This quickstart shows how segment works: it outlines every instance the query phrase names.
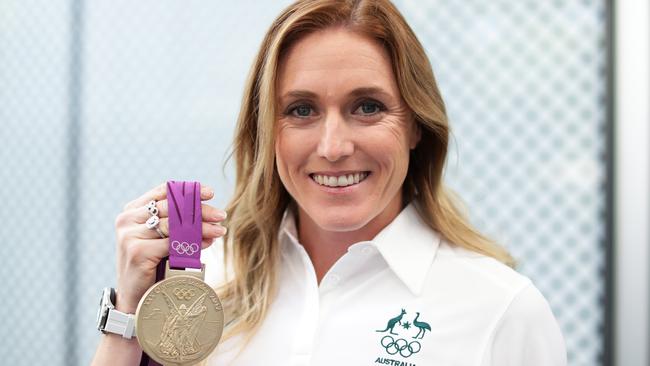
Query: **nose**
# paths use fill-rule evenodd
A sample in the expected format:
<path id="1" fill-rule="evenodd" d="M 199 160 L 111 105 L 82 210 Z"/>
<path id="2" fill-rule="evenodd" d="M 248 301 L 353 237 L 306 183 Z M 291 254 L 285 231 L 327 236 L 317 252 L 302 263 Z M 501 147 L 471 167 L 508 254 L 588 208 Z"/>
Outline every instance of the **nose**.
<path id="1" fill-rule="evenodd" d="M 331 162 L 337 161 L 352 154 L 354 150 L 354 145 L 351 139 L 351 132 L 344 119 L 338 113 L 329 113 L 322 126 L 321 135 L 318 147 L 318 155 L 326 159 Z"/>

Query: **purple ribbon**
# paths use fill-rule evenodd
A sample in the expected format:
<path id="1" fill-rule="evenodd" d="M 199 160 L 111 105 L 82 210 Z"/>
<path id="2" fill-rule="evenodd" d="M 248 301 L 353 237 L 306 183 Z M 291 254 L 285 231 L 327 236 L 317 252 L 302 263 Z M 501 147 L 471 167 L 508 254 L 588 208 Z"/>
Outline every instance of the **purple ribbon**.
<path id="1" fill-rule="evenodd" d="M 169 213 L 169 257 L 162 259 L 157 268 L 156 282 L 164 279 L 165 267 L 168 259 L 171 269 L 201 268 L 200 260 L 202 236 L 202 220 L 200 190 L 200 183 L 187 181 L 167 181 L 167 194 Z M 162 366 L 149 357 L 143 351 L 141 359 L 140 366 Z"/>
<path id="2" fill-rule="evenodd" d="M 201 265 L 200 259 L 202 236 L 202 222 L 200 192 L 200 182 L 185 182 L 167 181 L 167 195 L 169 211 L 169 252 L 170 268 L 177 269 L 193 268 L 200 269 Z"/>

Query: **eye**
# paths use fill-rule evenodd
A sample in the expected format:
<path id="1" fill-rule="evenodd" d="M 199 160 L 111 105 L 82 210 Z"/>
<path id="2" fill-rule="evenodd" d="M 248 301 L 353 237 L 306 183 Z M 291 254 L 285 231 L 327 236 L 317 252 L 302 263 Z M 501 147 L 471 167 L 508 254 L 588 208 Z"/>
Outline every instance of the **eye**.
<path id="1" fill-rule="evenodd" d="M 299 104 L 301 105 L 294 106 L 289 108 L 285 114 L 300 118 L 309 117 L 312 111 L 312 107 L 310 105 L 306 104 Z"/>
<path id="2" fill-rule="evenodd" d="M 359 106 L 355 112 L 360 110 L 362 115 L 373 115 L 385 110 L 386 108 L 380 103 L 376 101 L 363 101 Z"/>

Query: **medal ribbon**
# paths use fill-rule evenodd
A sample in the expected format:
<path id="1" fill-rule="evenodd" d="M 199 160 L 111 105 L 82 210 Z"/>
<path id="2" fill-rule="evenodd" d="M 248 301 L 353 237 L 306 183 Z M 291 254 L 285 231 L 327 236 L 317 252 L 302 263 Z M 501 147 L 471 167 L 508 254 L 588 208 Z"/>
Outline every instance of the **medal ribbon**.
<path id="1" fill-rule="evenodd" d="M 169 259 L 170 269 L 183 269 L 190 268 L 201 269 L 200 257 L 201 253 L 202 231 L 202 218 L 200 194 L 200 183 L 188 181 L 171 181 L 167 181 L 167 194 L 169 213 Z M 164 277 L 167 257 L 162 259 L 157 268 L 156 282 L 161 281 Z M 143 351 L 141 359 L 140 366 L 162 366 L 149 357 Z"/>
<path id="2" fill-rule="evenodd" d="M 202 236 L 202 222 L 200 192 L 200 182 L 185 182 L 167 181 L 167 195 L 169 211 L 169 253 L 170 268 L 175 269 L 181 269 L 190 268 L 201 269 L 201 264 L 200 260 Z"/>

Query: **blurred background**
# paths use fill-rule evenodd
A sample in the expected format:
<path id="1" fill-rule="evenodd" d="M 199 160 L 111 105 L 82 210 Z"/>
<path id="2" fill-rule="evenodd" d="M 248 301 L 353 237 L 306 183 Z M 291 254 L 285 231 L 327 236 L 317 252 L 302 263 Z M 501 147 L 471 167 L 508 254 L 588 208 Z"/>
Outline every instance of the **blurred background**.
<path id="1" fill-rule="evenodd" d="M 213 206 L 224 207 L 233 189 L 233 165 L 224 166 L 239 108 L 244 81 L 266 29 L 289 1 L 168 1 L 0 0 L 0 236 L 6 261 L 0 268 L 0 319 L 0 363 L 8 365 L 89 365 L 100 337 L 94 325 L 101 288 L 115 285 L 115 218 L 126 203 L 166 180 L 197 180 L 216 189 Z M 395 0 L 427 51 L 448 110 L 454 136 L 445 179 L 464 199 L 476 226 L 508 248 L 519 262 L 518 270 L 531 278 L 548 300 L 565 336 L 570 365 L 648 365 L 648 272 L 649 140 L 649 7 L 646 1 L 569 0 Z"/>

